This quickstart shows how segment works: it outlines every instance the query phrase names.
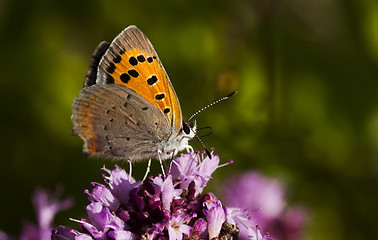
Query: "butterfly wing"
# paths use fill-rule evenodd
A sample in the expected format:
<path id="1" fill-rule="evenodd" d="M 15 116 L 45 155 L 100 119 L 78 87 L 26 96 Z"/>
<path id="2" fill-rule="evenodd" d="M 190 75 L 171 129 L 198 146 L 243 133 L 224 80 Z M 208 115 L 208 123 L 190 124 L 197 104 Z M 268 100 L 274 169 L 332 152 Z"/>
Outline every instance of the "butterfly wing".
<path id="1" fill-rule="evenodd" d="M 135 160 L 150 158 L 157 158 L 159 144 L 167 139 L 167 134 L 170 130 L 171 126 L 167 119 L 161 111 L 133 90 L 121 85 L 113 84 L 111 85 L 95 85 L 81 89 L 82 90 L 75 100 L 73 106 L 73 113 L 72 120 L 74 124 L 73 132 L 84 140 L 84 151 L 92 156 L 99 156 L 124 159 Z"/>
<path id="2" fill-rule="evenodd" d="M 96 84 L 97 79 L 98 67 L 102 57 L 108 49 L 110 45 L 111 44 L 103 40 L 96 48 L 90 60 L 90 64 L 84 81 L 83 88 L 88 87 Z"/>
<path id="3" fill-rule="evenodd" d="M 103 55 L 98 66 L 96 83 L 101 85 L 112 84 L 117 84 L 125 86 L 133 90 L 161 111 L 168 120 L 172 127 L 171 133 L 178 133 L 182 126 L 182 115 L 179 101 L 167 74 L 156 52 L 147 37 L 135 26 L 129 26 L 118 35 L 112 42 Z M 98 54 L 102 54 L 102 48 L 107 47 L 105 43 L 102 47 L 100 43 Z"/>

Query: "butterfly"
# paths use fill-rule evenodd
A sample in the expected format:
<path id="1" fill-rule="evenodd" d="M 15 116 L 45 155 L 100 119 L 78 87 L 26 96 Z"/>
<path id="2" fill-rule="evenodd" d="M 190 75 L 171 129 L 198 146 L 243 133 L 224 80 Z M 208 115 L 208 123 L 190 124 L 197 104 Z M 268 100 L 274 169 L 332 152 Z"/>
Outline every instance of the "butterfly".
<path id="1" fill-rule="evenodd" d="M 168 159 L 183 150 L 194 151 L 188 142 L 196 135 L 196 124 L 191 125 L 183 121 L 180 103 L 170 80 L 156 52 L 147 37 L 137 27 L 132 25 L 123 30 L 111 43 L 103 42 L 98 45 L 91 59 L 89 68 L 85 78 L 83 88 L 75 99 L 72 107 L 73 113 L 71 118 L 74 125 L 73 134 L 81 137 L 84 142 L 84 152 L 91 156 L 97 156 L 134 161 L 145 159 Z"/>

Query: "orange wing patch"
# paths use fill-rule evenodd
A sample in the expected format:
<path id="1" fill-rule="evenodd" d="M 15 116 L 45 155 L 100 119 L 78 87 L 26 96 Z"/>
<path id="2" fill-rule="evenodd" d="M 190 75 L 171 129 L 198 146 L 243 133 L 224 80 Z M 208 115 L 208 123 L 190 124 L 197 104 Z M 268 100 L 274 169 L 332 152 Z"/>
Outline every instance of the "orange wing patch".
<path id="1" fill-rule="evenodd" d="M 84 141 L 84 151 L 89 153 L 93 153 L 96 152 L 97 146 L 97 137 L 94 133 L 93 126 L 89 121 L 90 115 L 91 113 L 88 112 L 88 110 L 91 106 L 90 102 L 85 102 L 75 106 L 73 107 L 77 108 L 74 115 L 73 114 L 72 119 L 76 126 L 79 126 L 73 129 L 73 134 L 81 137 Z"/>
<path id="2" fill-rule="evenodd" d="M 182 117 L 181 110 L 178 99 L 166 72 L 152 45 L 148 39 L 139 29 L 134 26 L 129 26 L 115 38 L 102 58 L 99 65 L 99 69 L 96 80 L 97 84 L 118 84 L 123 85 L 133 90 L 160 110 L 166 116 L 176 132 L 180 130 L 182 125 Z"/>
<path id="3" fill-rule="evenodd" d="M 164 72 L 159 69 L 159 65 L 156 59 L 156 56 L 151 56 L 136 49 L 133 49 L 120 56 L 122 60 L 118 63 L 114 63 L 115 68 L 113 73 L 107 72 L 114 78 L 114 83 L 126 86 L 132 89 L 152 104 L 159 108 L 162 112 L 166 114 L 169 119 L 171 119 L 172 115 L 170 96 L 166 91 L 167 87 L 167 80 Z M 118 56 L 114 59 L 117 60 Z"/>

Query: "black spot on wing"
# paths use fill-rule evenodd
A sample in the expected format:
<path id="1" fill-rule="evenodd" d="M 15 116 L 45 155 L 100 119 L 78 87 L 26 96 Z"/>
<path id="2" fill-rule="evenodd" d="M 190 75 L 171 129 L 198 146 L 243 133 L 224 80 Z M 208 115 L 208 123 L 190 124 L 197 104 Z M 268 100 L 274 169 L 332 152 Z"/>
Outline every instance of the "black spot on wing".
<path id="1" fill-rule="evenodd" d="M 111 74 L 114 73 L 114 72 L 116 68 L 115 64 L 113 62 L 109 62 L 109 64 L 106 69 L 107 72 Z"/>
<path id="2" fill-rule="evenodd" d="M 138 57 L 137 55 L 137 60 L 142 63 L 143 62 L 146 60 L 144 56 L 143 55 L 139 55 Z"/>
<path id="3" fill-rule="evenodd" d="M 165 98 L 165 94 L 163 93 L 159 93 L 161 94 L 156 94 L 155 97 L 156 100 L 163 100 Z"/>
<path id="4" fill-rule="evenodd" d="M 117 55 L 113 57 L 113 62 L 116 63 L 120 63 L 121 59 L 122 59 L 120 55 Z"/>
<path id="5" fill-rule="evenodd" d="M 132 69 L 128 71 L 128 74 L 133 77 L 136 78 L 140 75 L 139 74 L 135 69 Z"/>
<path id="6" fill-rule="evenodd" d="M 131 78 L 130 77 L 127 73 L 122 73 L 120 76 L 120 80 L 124 83 L 128 83 L 128 82 Z"/>
<path id="7" fill-rule="evenodd" d="M 167 107 L 162 111 L 166 114 L 168 114 L 170 112 L 170 108 L 168 107 Z"/>
<path id="8" fill-rule="evenodd" d="M 147 79 L 147 83 L 150 85 L 152 85 L 156 83 L 158 79 L 156 76 L 157 75 L 155 75 L 151 76 L 151 77 Z"/>
<path id="9" fill-rule="evenodd" d="M 137 59 L 133 56 L 129 58 L 129 62 L 132 66 L 136 66 L 138 63 Z"/>

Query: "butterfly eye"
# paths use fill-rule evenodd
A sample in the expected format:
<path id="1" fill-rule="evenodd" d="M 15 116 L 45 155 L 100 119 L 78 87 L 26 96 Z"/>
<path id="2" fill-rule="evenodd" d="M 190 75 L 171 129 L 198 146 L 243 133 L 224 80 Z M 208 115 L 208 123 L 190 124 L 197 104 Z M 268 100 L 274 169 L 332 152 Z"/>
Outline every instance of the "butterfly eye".
<path id="1" fill-rule="evenodd" d="M 187 122 L 183 122 L 183 126 L 182 129 L 185 134 L 190 134 L 190 127 L 188 123 Z"/>

